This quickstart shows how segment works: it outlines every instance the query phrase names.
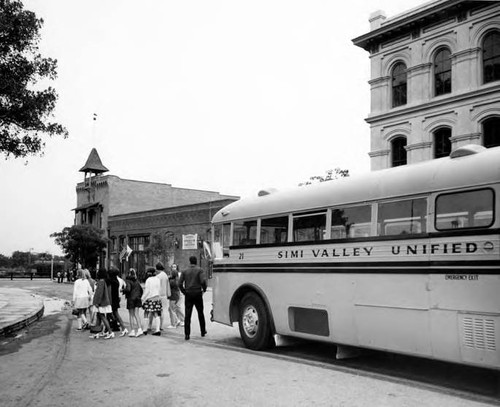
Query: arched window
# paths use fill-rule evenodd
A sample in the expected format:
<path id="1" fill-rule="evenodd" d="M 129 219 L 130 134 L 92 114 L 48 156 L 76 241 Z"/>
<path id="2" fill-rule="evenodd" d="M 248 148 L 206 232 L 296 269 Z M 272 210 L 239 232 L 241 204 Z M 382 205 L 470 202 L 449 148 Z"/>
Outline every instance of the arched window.
<path id="1" fill-rule="evenodd" d="M 500 118 L 498 117 L 488 119 L 483 122 L 483 143 L 484 147 L 490 148 L 491 147 L 500 146 Z"/>
<path id="2" fill-rule="evenodd" d="M 483 44 L 483 67 L 484 83 L 500 80 L 500 31 L 492 31 L 485 36 Z"/>
<path id="3" fill-rule="evenodd" d="M 436 53 L 434 60 L 434 71 L 435 93 L 436 96 L 446 94 L 451 92 L 451 53 L 449 49 L 443 48 Z"/>
<path id="4" fill-rule="evenodd" d="M 407 104 L 407 71 L 406 66 L 403 62 L 398 62 L 394 67 L 392 71 L 392 107 L 395 107 Z"/>
<path id="5" fill-rule="evenodd" d="M 397 137 L 391 141 L 392 165 L 394 167 L 408 164 L 407 163 L 407 153 L 406 148 L 407 142 L 405 137 Z"/>
<path id="6" fill-rule="evenodd" d="M 439 158 L 449 156 L 451 152 L 451 129 L 447 127 L 438 129 L 434 133 L 434 158 Z"/>

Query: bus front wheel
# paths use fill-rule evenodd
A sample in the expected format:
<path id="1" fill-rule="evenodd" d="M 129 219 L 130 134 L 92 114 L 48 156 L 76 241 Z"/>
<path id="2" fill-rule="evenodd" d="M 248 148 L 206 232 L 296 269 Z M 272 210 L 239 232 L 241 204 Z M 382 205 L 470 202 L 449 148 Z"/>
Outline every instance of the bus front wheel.
<path id="1" fill-rule="evenodd" d="M 272 342 L 272 334 L 269 315 L 266 307 L 261 297 L 252 292 L 245 295 L 240 305 L 239 320 L 239 328 L 242 339 L 246 347 L 255 350 L 262 350 L 270 347 Z"/>

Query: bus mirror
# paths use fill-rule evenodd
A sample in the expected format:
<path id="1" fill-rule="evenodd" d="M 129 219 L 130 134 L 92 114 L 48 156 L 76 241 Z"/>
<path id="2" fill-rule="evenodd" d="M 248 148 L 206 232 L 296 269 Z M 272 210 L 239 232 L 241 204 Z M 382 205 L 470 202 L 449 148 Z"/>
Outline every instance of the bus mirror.
<path id="1" fill-rule="evenodd" d="M 204 241 L 203 244 L 204 255 L 207 260 L 212 260 L 212 256 L 210 246 L 208 242 Z"/>

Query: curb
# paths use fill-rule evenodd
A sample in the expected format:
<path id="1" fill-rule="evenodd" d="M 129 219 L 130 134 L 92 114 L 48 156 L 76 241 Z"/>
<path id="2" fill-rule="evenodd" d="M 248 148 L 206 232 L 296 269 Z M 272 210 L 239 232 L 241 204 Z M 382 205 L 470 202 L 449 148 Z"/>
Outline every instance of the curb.
<path id="1" fill-rule="evenodd" d="M 41 304 L 41 308 L 37 311 L 33 312 L 26 317 L 24 317 L 17 321 L 5 326 L 0 328 L 0 338 L 11 335 L 16 332 L 22 329 L 27 327 L 37 321 L 43 316 L 44 312 L 44 306 L 42 301 Z"/>

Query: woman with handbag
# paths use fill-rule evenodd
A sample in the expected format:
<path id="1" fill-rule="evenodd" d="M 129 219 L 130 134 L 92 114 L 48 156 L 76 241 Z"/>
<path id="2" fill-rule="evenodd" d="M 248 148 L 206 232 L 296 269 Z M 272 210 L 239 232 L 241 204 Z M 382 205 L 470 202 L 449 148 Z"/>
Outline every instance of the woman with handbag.
<path id="1" fill-rule="evenodd" d="M 107 286 L 106 282 L 107 276 L 107 270 L 102 268 L 98 270 L 97 276 L 97 280 L 96 289 L 94 294 L 93 305 L 97 308 L 97 312 L 98 320 L 103 322 L 107 335 L 104 331 L 102 335 L 98 333 L 90 336 L 91 338 L 96 339 L 103 335 L 105 339 L 110 339 L 115 337 L 114 332 L 112 332 L 109 322 L 106 315 L 107 314 L 112 312 L 110 297 Z"/>
<path id="2" fill-rule="evenodd" d="M 73 305 L 76 312 L 78 325 L 77 330 L 80 331 L 87 328 L 88 324 L 85 313 L 88 308 L 90 304 L 90 300 L 92 295 L 92 289 L 88 281 L 85 277 L 82 269 L 77 269 L 77 278 L 74 284 L 73 295 Z"/>

